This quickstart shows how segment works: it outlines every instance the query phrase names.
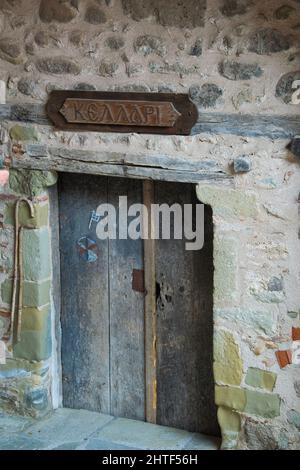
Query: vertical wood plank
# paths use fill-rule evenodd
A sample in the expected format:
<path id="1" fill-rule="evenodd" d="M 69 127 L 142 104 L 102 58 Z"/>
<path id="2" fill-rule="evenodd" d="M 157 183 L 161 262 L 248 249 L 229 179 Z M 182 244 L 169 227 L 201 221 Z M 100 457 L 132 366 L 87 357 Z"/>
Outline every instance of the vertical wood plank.
<path id="1" fill-rule="evenodd" d="M 194 291 L 198 293 L 194 297 L 194 302 L 193 311 L 198 313 L 198 320 L 197 339 L 199 351 L 198 366 L 201 371 L 198 378 L 198 386 L 199 414 L 198 422 L 199 430 L 205 434 L 215 436 L 220 436 L 220 429 L 217 420 L 217 409 L 215 403 L 215 388 L 213 372 L 213 332 L 214 328 L 213 321 L 213 275 L 214 271 L 213 260 L 213 233 L 212 210 L 210 206 L 205 206 L 204 209 L 204 246 L 199 252 L 195 252 L 193 258 L 193 281 Z M 195 203 L 200 203 L 196 198 L 194 187 L 192 197 Z"/>
<path id="2" fill-rule="evenodd" d="M 61 174 L 59 181 L 61 266 L 62 306 L 61 322 L 62 326 L 62 364 L 63 386 L 63 405 L 72 408 L 82 408 L 106 413 L 110 413 L 109 345 L 108 286 L 108 242 L 96 238 L 94 225 L 89 231 L 89 222 L 92 209 L 96 210 L 99 204 L 107 201 L 107 178 L 85 175 Z M 80 255 L 78 241 L 86 236 L 95 241 L 98 248 L 96 261 L 89 262 L 84 254 Z"/>
<path id="3" fill-rule="evenodd" d="M 142 240 L 118 239 L 109 241 L 109 281 L 110 297 L 109 301 L 110 309 L 110 344 L 111 402 L 111 413 L 115 416 L 120 416 L 133 419 L 145 420 L 145 390 L 144 367 L 144 292 L 133 291 L 132 282 L 133 269 L 143 270 L 143 245 Z M 119 196 L 128 195 L 128 205 L 142 202 L 142 186 L 140 181 L 112 178 L 109 181 L 109 202 L 118 208 Z"/>
<path id="4" fill-rule="evenodd" d="M 152 423 L 156 423 L 157 405 L 157 385 L 156 368 L 157 364 L 156 341 L 156 286 L 155 263 L 155 251 L 154 228 L 151 222 L 151 206 L 154 202 L 154 183 L 151 181 L 143 181 L 143 203 L 147 211 L 148 216 L 144 217 L 144 228 L 148 237 L 144 241 L 144 260 L 145 298 L 144 302 L 145 314 L 145 373 L 146 413 L 146 421 Z"/>
<path id="5" fill-rule="evenodd" d="M 61 288 L 60 265 L 60 245 L 59 220 L 58 186 L 56 185 L 48 188 L 50 208 L 51 232 L 51 247 L 52 269 L 52 289 L 55 294 L 53 297 L 54 310 L 55 314 L 54 322 L 55 344 L 54 343 L 55 351 L 53 352 L 54 358 L 54 372 L 55 376 L 53 381 L 53 385 L 56 389 L 54 395 L 58 396 L 58 401 L 54 404 L 61 406 L 62 388 L 62 373 L 61 350 L 61 322 L 60 318 L 61 310 Z"/>
<path id="6" fill-rule="evenodd" d="M 218 434 L 216 419 L 216 411 L 213 399 L 212 348 L 213 343 L 212 330 L 212 294 L 213 290 L 212 275 L 212 242 L 208 241 L 206 249 L 198 251 L 185 251 L 185 240 L 161 240 L 156 240 L 156 274 L 158 291 L 157 296 L 157 394 L 158 400 L 157 423 L 184 429 L 194 432 L 209 432 Z M 182 206 L 186 203 L 195 203 L 194 190 L 193 186 L 184 184 L 173 184 L 165 183 L 155 183 L 156 204 L 166 203 L 170 205 L 178 203 Z"/>

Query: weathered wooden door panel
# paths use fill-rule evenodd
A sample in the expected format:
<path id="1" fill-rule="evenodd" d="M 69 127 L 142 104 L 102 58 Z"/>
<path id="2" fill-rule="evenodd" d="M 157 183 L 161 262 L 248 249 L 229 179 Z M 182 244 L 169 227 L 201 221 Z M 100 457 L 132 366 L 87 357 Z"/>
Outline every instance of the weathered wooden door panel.
<path id="1" fill-rule="evenodd" d="M 60 221 L 61 277 L 62 312 L 61 316 L 62 332 L 62 354 L 63 398 L 64 406 L 72 408 L 83 408 L 91 410 L 96 410 L 106 413 L 110 412 L 109 333 L 108 286 L 108 240 L 97 240 L 97 260 L 90 260 L 88 256 L 93 256 L 93 249 L 88 252 L 87 240 L 96 241 L 95 234 L 89 230 L 89 222 L 91 211 L 97 207 L 100 202 L 107 201 L 107 178 L 98 178 L 82 175 L 65 174 L 60 176 L 59 183 Z"/>
<path id="2" fill-rule="evenodd" d="M 62 358 L 64 407 L 83 408 L 135 419 L 145 420 L 145 346 L 144 293 L 133 289 L 133 270 L 144 270 L 143 241 L 130 239 L 100 240 L 96 234 L 96 222 L 89 227 L 91 213 L 102 203 L 111 203 L 117 210 L 120 196 L 128 196 L 128 205 L 142 202 L 142 181 L 84 175 L 62 174 L 60 178 L 59 188 L 60 200 L 60 233 L 62 300 Z M 206 241 L 202 251 L 186 251 L 185 240 L 156 240 L 154 244 L 155 254 L 155 278 L 157 297 L 157 326 L 156 330 L 157 352 L 157 423 L 198 432 L 218 434 L 214 397 L 212 369 L 212 296 L 213 282 L 211 213 L 206 209 Z M 173 204 L 197 203 L 192 185 L 167 183 L 154 183 L 154 202 Z"/>
<path id="3" fill-rule="evenodd" d="M 145 390 L 144 367 L 144 294 L 132 289 L 132 275 L 133 269 L 143 270 L 143 240 L 117 239 L 109 241 L 109 276 L 110 330 L 110 349 L 111 353 L 110 362 L 111 388 L 111 411 L 112 415 L 145 420 Z M 127 196 L 128 207 L 132 204 L 142 202 L 142 186 L 141 181 L 113 178 L 109 180 L 109 202 L 117 209 L 120 195 Z"/>
<path id="4" fill-rule="evenodd" d="M 213 272 L 212 261 L 212 250 L 211 215 L 206 211 L 206 233 L 205 248 L 197 251 L 186 251 L 185 240 L 156 240 L 157 319 L 157 423 L 199 432 L 218 434 L 214 398 L 212 364 L 212 334 L 213 330 L 212 307 Z M 195 189 L 190 185 L 163 183 L 155 183 L 155 202 L 159 204 L 166 203 L 170 205 L 178 202 L 183 208 L 183 204 L 196 204 Z"/>
<path id="5" fill-rule="evenodd" d="M 88 230 L 91 213 L 102 203 L 110 203 L 117 209 L 120 195 L 128 195 L 128 204 L 141 202 L 141 181 L 83 175 L 77 176 L 66 174 L 60 177 L 60 195 L 62 311 L 62 356 L 64 405 L 73 408 L 83 408 L 125 417 L 144 420 L 145 416 L 144 367 L 144 293 L 132 291 L 132 269 L 143 269 L 143 246 L 141 240 L 100 240 L 96 234 L 96 222 Z M 85 250 L 85 243 L 90 244 L 90 253 Z M 93 241 L 97 249 L 93 253 Z"/>

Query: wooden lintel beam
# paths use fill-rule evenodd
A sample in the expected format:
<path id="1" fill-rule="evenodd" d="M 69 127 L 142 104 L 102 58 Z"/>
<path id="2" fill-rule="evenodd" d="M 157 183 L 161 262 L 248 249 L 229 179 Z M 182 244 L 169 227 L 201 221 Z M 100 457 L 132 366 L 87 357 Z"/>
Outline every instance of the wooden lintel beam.
<path id="1" fill-rule="evenodd" d="M 19 145 L 12 145 L 10 168 L 49 171 L 56 171 L 93 174 L 150 180 L 176 181 L 178 182 L 195 183 L 208 181 L 216 183 L 231 184 L 233 177 L 221 166 L 214 160 L 187 158 L 183 155 L 172 156 L 162 155 L 135 154 L 116 152 L 73 149 L 65 147 L 57 148 L 37 144 Z"/>
<path id="2" fill-rule="evenodd" d="M 267 137 L 273 139 L 289 139 L 300 133 L 300 115 L 245 114 L 231 113 L 203 112 L 199 109 L 199 115 L 198 120 L 192 129 L 191 135 L 196 135 L 202 133 L 217 134 L 223 134 L 253 137 Z M 23 104 L 0 104 L 0 121 L 6 121 L 25 122 L 43 125 L 52 125 L 46 114 L 45 106 L 36 104 L 25 103 Z"/>

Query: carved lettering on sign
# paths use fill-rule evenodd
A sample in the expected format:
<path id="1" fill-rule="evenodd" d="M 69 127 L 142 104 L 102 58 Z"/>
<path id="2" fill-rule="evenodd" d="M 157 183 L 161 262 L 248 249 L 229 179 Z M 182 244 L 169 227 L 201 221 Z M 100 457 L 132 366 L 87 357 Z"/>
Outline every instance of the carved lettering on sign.
<path id="1" fill-rule="evenodd" d="M 174 126 L 177 120 L 181 115 L 175 108 L 171 102 L 164 102 L 154 101 L 150 103 L 145 101 L 131 101 L 121 100 L 117 101 L 109 100 L 95 100 L 85 99 L 67 98 L 59 111 L 65 118 L 68 123 L 97 124 L 109 125 L 136 126 L 170 127 Z"/>
<path id="2" fill-rule="evenodd" d="M 99 132 L 140 133 L 172 135 L 189 135 L 198 118 L 197 106 L 192 102 L 187 94 L 161 93 L 112 92 L 92 91 L 65 90 L 53 90 L 46 105 L 47 114 L 57 129 L 73 131 L 92 131 Z"/>

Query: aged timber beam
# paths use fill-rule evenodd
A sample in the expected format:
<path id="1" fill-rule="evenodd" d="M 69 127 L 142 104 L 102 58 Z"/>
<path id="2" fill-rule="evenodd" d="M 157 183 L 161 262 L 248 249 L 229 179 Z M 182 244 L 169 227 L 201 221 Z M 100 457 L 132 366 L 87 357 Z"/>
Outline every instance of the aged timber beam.
<path id="1" fill-rule="evenodd" d="M 23 104 L 0 104 L 0 121 L 6 120 L 9 121 L 26 122 L 35 124 L 46 125 L 51 125 L 51 122 L 48 117 L 46 113 L 44 105 L 40 105 L 28 103 Z"/>
<path id="2" fill-rule="evenodd" d="M 289 139 L 300 133 L 300 115 L 258 115 L 233 113 L 229 114 L 225 113 L 205 112 L 199 111 L 198 121 L 193 127 L 191 131 L 191 136 L 202 133 L 219 134 L 227 134 L 252 137 L 267 137 L 273 139 Z M 0 121 L 11 121 L 26 122 L 43 125 L 52 125 L 46 113 L 44 105 L 26 104 L 0 104 Z"/>
<path id="3" fill-rule="evenodd" d="M 191 134 L 193 135 L 201 133 L 228 134 L 250 137 L 267 137 L 273 139 L 290 139 L 300 132 L 300 115 L 255 115 L 245 114 L 205 113 L 201 113 L 199 117 L 198 121 L 193 128 Z"/>
<path id="4" fill-rule="evenodd" d="M 174 156 L 135 154 L 131 154 L 119 152 L 114 152 L 71 149 L 63 147 L 60 148 L 48 147 L 36 144 L 26 145 L 22 148 L 19 144 L 12 146 L 11 159 L 11 168 L 47 170 L 117 176 L 150 180 L 160 180 L 196 183 L 202 181 L 211 181 L 231 184 L 232 180 L 232 176 L 219 167 L 216 162 L 210 160 L 198 161 L 189 158 Z"/>

